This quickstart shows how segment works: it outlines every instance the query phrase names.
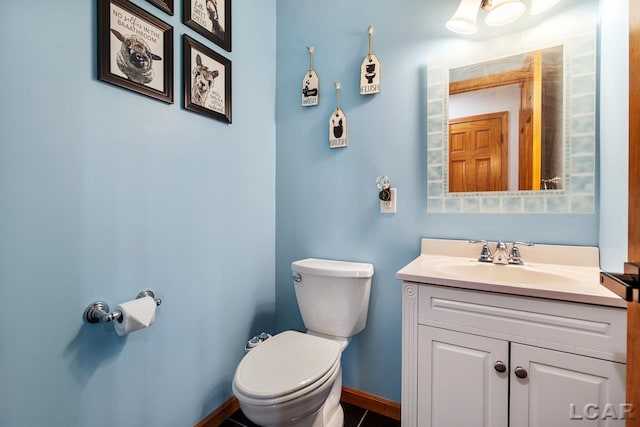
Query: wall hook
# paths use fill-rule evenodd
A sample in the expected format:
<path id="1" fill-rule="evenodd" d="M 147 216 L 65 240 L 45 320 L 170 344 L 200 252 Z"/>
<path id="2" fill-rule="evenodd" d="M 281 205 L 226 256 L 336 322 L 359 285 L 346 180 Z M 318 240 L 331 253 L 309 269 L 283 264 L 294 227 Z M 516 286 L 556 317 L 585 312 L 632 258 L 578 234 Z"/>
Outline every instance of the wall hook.
<path id="1" fill-rule="evenodd" d="M 313 59 L 314 47 L 312 46 L 308 46 L 306 47 L 309 53 L 309 71 L 311 72 L 313 69 Z"/>
<path id="2" fill-rule="evenodd" d="M 368 56 L 370 60 L 373 55 L 373 26 L 371 25 L 370 24 L 368 28 L 369 40 L 369 51 Z"/>

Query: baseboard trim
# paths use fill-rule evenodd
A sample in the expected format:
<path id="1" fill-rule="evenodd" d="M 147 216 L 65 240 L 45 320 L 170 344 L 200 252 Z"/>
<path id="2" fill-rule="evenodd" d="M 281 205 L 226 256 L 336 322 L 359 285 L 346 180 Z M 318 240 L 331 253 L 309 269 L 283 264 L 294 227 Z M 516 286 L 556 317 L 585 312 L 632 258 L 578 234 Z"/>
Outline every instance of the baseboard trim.
<path id="1" fill-rule="evenodd" d="M 342 386 L 341 401 L 360 407 L 379 414 L 399 421 L 401 418 L 401 405 L 397 403 L 371 394 L 348 387 Z M 237 397 L 233 396 L 225 402 L 205 418 L 193 426 L 195 427 L 217 427 L 233 414 L 240 408 Z"/>
<path id="2" fill-rule="evenodd" d="M 363 408 L 384 416 L 400 421 L 401 419 L 401 405 L 398 403 L 358 390 L 344 386 L 342 388 L 341 401 Z"/>
<path id="3" fill-rule="evenodd" d="M 205 418 L 199 422 L 194 425 L 194 427 L 217 427 L 220 425 L 240 408 L 239 403 L 236 397 L 233 396 L 225 402 Z"/>

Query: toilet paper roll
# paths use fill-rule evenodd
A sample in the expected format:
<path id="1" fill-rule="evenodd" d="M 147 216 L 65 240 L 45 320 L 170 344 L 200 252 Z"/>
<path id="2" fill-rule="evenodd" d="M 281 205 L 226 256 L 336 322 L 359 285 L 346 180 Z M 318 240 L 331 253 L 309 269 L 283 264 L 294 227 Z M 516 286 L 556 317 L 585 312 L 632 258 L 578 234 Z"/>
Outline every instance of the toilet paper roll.
<path id="1" fill-rule="evenodd" d="M 126 302 L 118 305 L 115 310 L 121 312 L 122 316 L 114 322 L 114 326 L 116 333 L 120 336 L 127 334 L 134 331 L 148 327 L 154 322 L 157 305 L 154 299 L 149 296 Z"/>

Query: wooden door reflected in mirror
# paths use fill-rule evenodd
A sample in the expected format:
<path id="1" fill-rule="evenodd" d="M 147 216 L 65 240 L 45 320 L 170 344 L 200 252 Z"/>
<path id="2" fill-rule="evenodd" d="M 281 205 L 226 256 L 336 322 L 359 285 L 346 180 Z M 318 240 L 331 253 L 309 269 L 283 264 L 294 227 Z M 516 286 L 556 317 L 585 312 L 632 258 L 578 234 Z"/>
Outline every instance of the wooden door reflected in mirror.
<path id="1" fill-rule="evenodd" d="M 563 45 L 449 69 L 449 192 L 563 189 L 563 170 L 564 148 L 563 125 Z M 506 114 L 506 118 L 494 119 L 493 130 L 480 129 L 490 124 L 481 117 L 497 113 Z"/>
<path id="2" fill-rule="evenodd" d="M 508 144 L 504 143 L 508 140 L 508 112 L 493 113 L 450 120 L 449 125 L 450 142 L 449 147 L 449 192 L 455 192 L 502 191 L 508 189 Z"/>

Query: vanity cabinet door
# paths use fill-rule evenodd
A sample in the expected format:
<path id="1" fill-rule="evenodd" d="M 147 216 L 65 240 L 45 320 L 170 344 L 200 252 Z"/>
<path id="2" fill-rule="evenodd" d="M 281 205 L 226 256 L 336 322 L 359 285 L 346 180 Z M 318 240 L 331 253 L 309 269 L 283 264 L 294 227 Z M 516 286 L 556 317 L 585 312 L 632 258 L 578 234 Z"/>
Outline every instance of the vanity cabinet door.
<path id="1" fill-rule="evenodd" d="M 577 427 L 587 425 L 591 426 L 624 427 L 625 397 L 625 381 L 626 365 L 619 363 L 530 346 L 511 343 L 510 386 L 510 427 Z"/>
<path id="2" fill-rule="evenodd" d="M 461 426 L 506 427 L 508 422 L 508 402 L 509 342 L 421 325 L 418 328 L 418 388 L 417 393 L 418 427 L 442 427 Z"/>

